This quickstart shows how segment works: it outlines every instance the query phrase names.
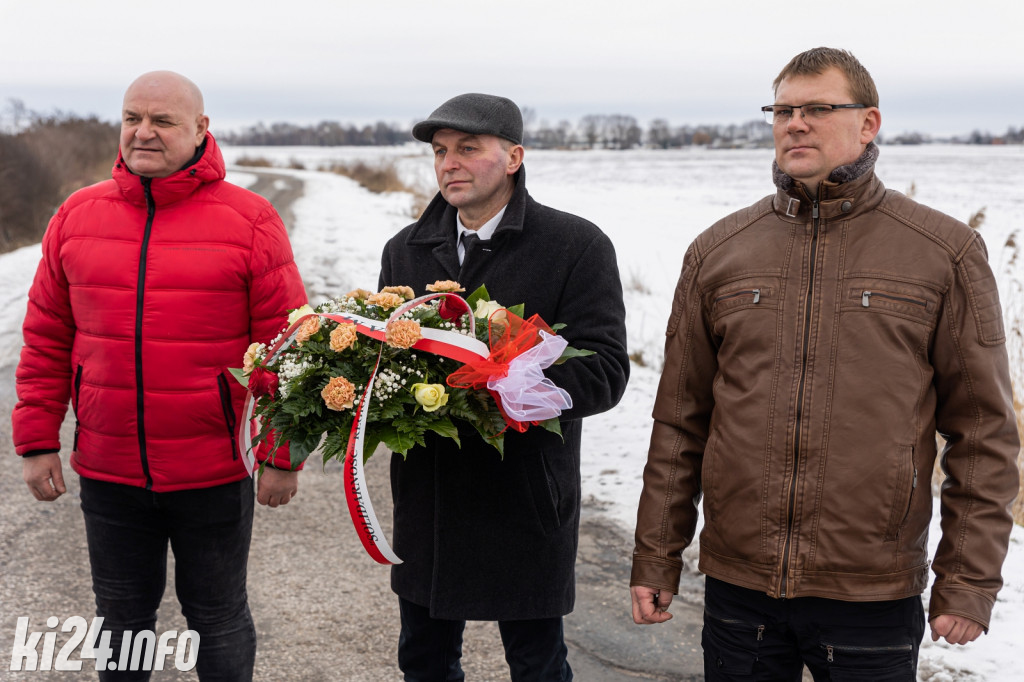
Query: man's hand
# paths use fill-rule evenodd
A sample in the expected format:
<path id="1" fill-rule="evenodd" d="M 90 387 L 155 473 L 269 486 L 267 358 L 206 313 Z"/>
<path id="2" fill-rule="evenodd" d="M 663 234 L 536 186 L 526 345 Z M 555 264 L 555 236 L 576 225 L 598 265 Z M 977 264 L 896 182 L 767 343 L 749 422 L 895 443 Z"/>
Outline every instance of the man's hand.
<path id="1" fill-rule="evenodd" d="M 23 479 L 36 499 L 40 501 L 53 501 L 66 492 L 59 453 L 48 453 L 23 458 Z"/>
<path id="2" fill-rule="evenodd" d="M 298 484 L 298 471 L 284 471 L 271 468 L 267 466 L 259 477 L 257 488 L 257 500 L 260 504 L 269 506 L 273 508 L 286 504 L 297 494 Z"/>
<path id="3" fill-rule="evenodd" d="M 950 644 L 957 644 L 964 645 L 977 639 L 985 629 L 982 625 L 968 618 L 964 617 L 944 614 L 937 616 L 930 621 L 931 637 L 934 642 L 943 637 Z"/>
<path id="4" fill-rule="evenodd" d="M 672 592 L 641 586 L 632 586 L 631 591 L 633 620 L 637 624 L 653 624 L 665 622 L 672 618 L 673 614 L 667 612 L 673 598 Z"/>

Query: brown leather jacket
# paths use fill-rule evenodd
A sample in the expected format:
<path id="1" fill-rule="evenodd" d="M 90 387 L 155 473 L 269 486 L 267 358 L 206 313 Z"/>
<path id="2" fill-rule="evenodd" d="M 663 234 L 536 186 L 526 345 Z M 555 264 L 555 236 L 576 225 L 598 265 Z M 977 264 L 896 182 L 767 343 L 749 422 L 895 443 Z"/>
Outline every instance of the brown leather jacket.
<path id="1" fill-rule="evenodd" d="M 930 482 L 937 451 L 936 432 L 943 434 L 942 536 L 934 562 L 936 578 L 930 602 L 930 613 L 964 615 L 987 627 L 1012 524 L 1009 508 L 1018 490 L 1018 438 L 998 294 L 981 237 L 966 225 L 883 187 L 869 162 L 859 177 L 842 183 L 824 181 L 814 201 L 797 184 L 726 218 L 700 235 L 687 250 L 668 325 L 664 368 L 654 408 L 654 424 L 639 510 L 631 583 L 677 592 L 683 550 L 692 540 L 701 496 L 705 497 L 699 568 L 708 575 L 779 598 L 815 596 L 851 601 L 890 600 L 921 594 L 928 582 L 927 538 L 933 503 Z"/>

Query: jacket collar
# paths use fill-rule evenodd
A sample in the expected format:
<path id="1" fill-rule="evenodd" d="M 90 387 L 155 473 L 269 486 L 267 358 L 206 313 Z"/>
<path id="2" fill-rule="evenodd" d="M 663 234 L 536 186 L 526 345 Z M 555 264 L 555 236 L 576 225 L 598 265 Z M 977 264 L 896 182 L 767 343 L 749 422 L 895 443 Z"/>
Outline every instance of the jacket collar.
<path id="1" fill-rule="evenodd" d="M 223 157 L 212 134 L 207 132 L 202 146 L 197 151 L 197 156 L 184 168 L 166 177 L 152 179 L 149 183 L 154 202 L 158 206 L 172 203 L 188 197 L 203 184 L 225 179 L 226 172 Z M 124 197 L 131 203 L 146 205 L 146 196 L 143 178 L 132 173 L 128 168 L 119 149 L 118 158 L 112 170 L 112 176 Z"/>
<path id="2" fill-rule="evenodd" d="M 781 171 L 776 162 L 772 163 L 773 177 L 777 190 L 773 206 L 780 217 L 793 221 L 803 221 L 807 219 L 814 201 L 818 201 L 820 217 L 828 219 L 839 217 L 851 217 L 873 209 L 881 200 L 885 188 L 873 171 L 879 152 L 877 145 L 871 141 L 856 162 L 837 168 L 831 172 L 828 179 L 819 184 L 817 197 L 811 197 L 803 184 Z"/>

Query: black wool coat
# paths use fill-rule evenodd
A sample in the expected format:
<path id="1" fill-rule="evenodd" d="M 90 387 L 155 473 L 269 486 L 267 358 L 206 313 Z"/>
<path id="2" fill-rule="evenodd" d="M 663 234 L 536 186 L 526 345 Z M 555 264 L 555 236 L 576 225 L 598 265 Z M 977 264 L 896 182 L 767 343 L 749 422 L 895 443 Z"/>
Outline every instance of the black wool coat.
<path id="1" fill-rule="evenodd" d="M 571 612 L 574 602 L 574 573 L 580 513 L 581 418 L 611 409 L 624 393 L 629 371 L 621 285 L 613 245 L 595 225 L 576 216 L 545 207 L 531 199 L 525 187 L 525 170 L 519 169 L 515 191 L 491 240 L 474 244 L 460 267 L 456 249 L 456 211 L 438 193 L 420 219 L 391 238 L 383 250 L 380 286 L 407 285 L 422 295 L 426 285 L 445 278 L 460 282 L 469 294 L 484 283 L 493 299 L 507 306 L 524 303 L 526 317 L 537 313 L 549 324 L 566 323 L 560 333 L 572 346 L 597 352 L 547 369 L 545 374 L 570 394 L 574 406 L 560 416 L 563 439 L 537 426 L 522 433 L 506 430 L 504 459 L 470 427 L 460 430 L 461 449 L 448 439 L 429 437 L 426 446 L 411 450 L 405 458 L 392 454 L 391 477 L 394 506 L 394 550 L 405 563 L 392 567 L 392 588 L 399 596 L 430 609 L 432 617 L 448 619 L 511 620 L 557 617 Z"/>

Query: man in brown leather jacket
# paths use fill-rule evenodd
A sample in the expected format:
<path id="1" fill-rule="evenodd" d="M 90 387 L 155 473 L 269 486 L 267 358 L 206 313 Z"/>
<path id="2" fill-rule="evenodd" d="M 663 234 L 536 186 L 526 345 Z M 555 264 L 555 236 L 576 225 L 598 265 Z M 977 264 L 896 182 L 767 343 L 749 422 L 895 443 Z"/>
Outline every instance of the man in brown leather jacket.
<path id="1" fill-rule="evenodd" d="M 1012 525 L 1009 509 L 1018 489 L 1018 439 L 997 289 L 981 238 L 966 225 L 883 187 L 873 172 L 881 117 L 874 82 L 861 64 L 846 51 L 818 47 L 794 57 L 774 82 L 775 104 L 765 108 L 775 140 L 775 194 L 718 222 L 699 236 L 687 250 L 668 325 L 664 369 L 654 408 L 654 424 L 639 508 L 631 583 L 635 622 L 662 623 L 679 582 L 682 550 L 692 541 L 702 495 L 704 515 L 699 568 L 707 576 L 703 641 L 706 679 L 799 680 L 805 663 L 817 679 L 837 679 L 846 670 L 877 680 L 913 679 L 925 621 L 920 596 L 928 582 L 927 536 L 933 505 L 930 482 L 937 453 L 936 432 L 942 435 L 942 536 L 934 560 L 929 616 L 933 638 L 965 645 L 987 629 Z"/>

